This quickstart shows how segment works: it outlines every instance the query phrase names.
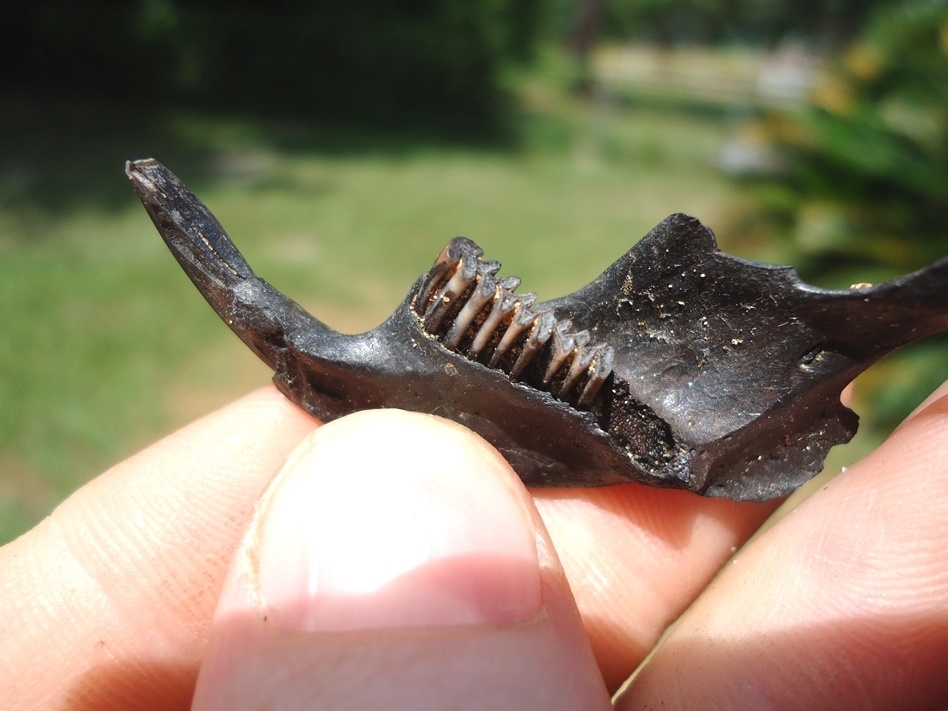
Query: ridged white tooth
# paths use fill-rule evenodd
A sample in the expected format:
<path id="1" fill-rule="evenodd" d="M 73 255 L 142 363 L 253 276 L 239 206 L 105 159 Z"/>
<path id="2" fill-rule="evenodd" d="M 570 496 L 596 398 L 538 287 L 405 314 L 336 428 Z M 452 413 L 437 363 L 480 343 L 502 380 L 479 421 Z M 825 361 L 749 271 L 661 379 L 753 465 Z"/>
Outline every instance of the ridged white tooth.
<path id="1" fill-rule="evenodd" d="M 467 290 L 476 277 L 476 261 L 465 257 L 461 261 L 457 269 L 442 289 L 437 294 L 425 315 L 425 329 L 431 333 L 436 332 L 450 309 L 454 301 Z"/>
<path id="2" fill-rule="evenodd" d="M 529 364 L 550 338 L 557 322 L 554 314 L 550 311 L 545 311 L 538 314 L 523 345 L 521 352 L 510 372 L 511 377 L 518 378 Z"/>
<path id="3" fill-rule="evenodd" d="M 558 394 L 560 398 L 565 398 L 584 374 L 588 373 L 590 366 L 602 346 L 586 347 L 590 338 L 587 331 L 575 334 L 577 346 L 568 372 L 562 383 Z"/>
<path id="4" fill-rule="evenodd" d="M 597 356 L 590 367 L 590 376 L 577 403 L 581 406 L 586 406 L 590 405 L 604 382 L 612 371 L 614 365 L 615 355 L 614 349 L 608 345 L 602 345 Z"/>
<path id="5" fill-rule="evenodd" d="M 430 271 L 427 283 L 419 298 L 418 304 L 422 305 L 429 304 L 433 294 L 443 286 L 455 273 L 462 261 L 469 261 L 473 266 L 483 254 L 483 250 L 472 241 L 463 237 L 456 237 L 449 241 L 435 261 Z"/>
<path id="6" fill-rule="evenodd" d="M 501 263 L 494 260 L 479 260 L 478 273 L 485 275 L 495 276 L 501 267 Z"/>
<path id="7" fill-rule="evenodd" d="M 491 311 L 481 326 L 470 348 L 471 354 L 476 356 L 484 349 L 493 334 L 503 321 L 511 315 L 519 302 L 516 295 L 503 288 L 502 279 L 497 286 Z"/>
<path id="8" fill-rule="evenodd" d="M 496 293 L 496 282 L 490 274 L 484 274 L 479 279 L 477 285 L 461 310 L 455 318 L 454 322 L 444 340 L 444 344 L 451 349 L 456 349 L 462 338 L 476 317 Z"/>
<path id="9" fill-rule="evenodd" d="M 489 363 L 491 367 L 496 366 L 500 359 L 513 344 L 522 332 L 533 324 L 537 314 L 530 308 L 537 295 L 528 293 L 521 296 L 515 304 L 514 312 L 506 330 L 496 348 Z"/>
<path id="10" fill-rule="evenodd" d="M 553 336 L 552 345 L 550 349 L 551 355 L 548 365 L 542 379 L 544 385 L 548 384 L 563 364 L 575 347 L 575 339 L 573 334 L 569 333 L 572 323 L 570 320 L 566 319 L 557 323 L 554 329 Z"/>
<path id="11" fill-rule="evenodd" d="M 427 281 L 416 302 L 420 307 L 426 311 L 433 295 L 455 272 L 460 263 L 460 259 L 451 259 L 449 252 L 451 245 L 447 245 L 442 251 L 428 275 Z"/>
<path id="12" fill-rule="evenodd" d="M 504 290 L 512 293 L 521 285 L 521 278 L 514 276 L 506 276 L 497 280 L 498 285 Z"/>
<path id="13" fill-rule="evenodd" d="M 579 378 L 587 369 L 592 361 L 595 348 L 585 348 L 589 341 L 589 331 L 580 331 L 573 334 L 573 351 L 568 370 L 559 389 L 559 397 L 565 397 Z"/>

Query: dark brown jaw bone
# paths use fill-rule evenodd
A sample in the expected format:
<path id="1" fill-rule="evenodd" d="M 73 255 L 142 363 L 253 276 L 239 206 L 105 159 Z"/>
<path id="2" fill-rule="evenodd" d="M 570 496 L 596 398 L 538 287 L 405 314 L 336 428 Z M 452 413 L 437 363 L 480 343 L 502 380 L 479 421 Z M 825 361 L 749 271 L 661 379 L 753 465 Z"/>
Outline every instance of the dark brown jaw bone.
<path id="1" fill-rule="evenodd" d="M 437 414 L 468 426 L 491 442 L 510 462 L 526 484 L 537 486 L 597 486 L 631 481 L 741 500 L 761 501 L 786 495 L 820 471 L 829 448 L 854 436 L 858 417 L 838 400 L 846 384 L 881 357 L 903 345 L 948 327 L 948 258 L 888 283 L 839 291 L 822 290 L 802 283 L 791 268 L 750 263 L 719 252 L 713 234 L 692 217 L 672 214 L 587 287 L 561 299 L 536 304 L 534 294 L 516 294 L 519 279 L 497 276 L 500 264 L 482 259 L 482 251 L 467 238 L 453 239 L 387 322 L 363 335 L 340 335 L 254 274 L 213 215 L 172 173 L 154 160 L 130 162 L 125 169 L 155 225 L 182 267 L 225 323 L 275 371 L 274 382 L 298 406 L 326 421 L 366 408 L 392 407 Z"/>

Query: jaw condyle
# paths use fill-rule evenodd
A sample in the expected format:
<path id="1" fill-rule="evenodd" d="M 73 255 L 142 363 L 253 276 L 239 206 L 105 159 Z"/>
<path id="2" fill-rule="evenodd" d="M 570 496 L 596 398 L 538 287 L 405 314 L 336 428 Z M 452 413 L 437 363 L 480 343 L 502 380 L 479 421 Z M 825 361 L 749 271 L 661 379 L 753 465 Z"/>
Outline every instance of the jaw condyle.
<path id="1" fill-rule="evenodd" d="M 540 303 L 532 293 L 518 293 L 519 278 L 499 275 L 500 263 L 484 259 L 482 250 L 468 238 L 453 238 L 385 324 L 363 334 L 341 335 L 256 276 L 207 207 L 159 162 L 146 160 L 127 163 L 126 171 L 151 218 L 181 266 L 221 318 L 274 372 L 274 382 L 293 403 L 326 421 L 363 409 L 391 407 L 437 414 L 468 426 L 493 444 L 530 486 L 597 486 L 631 481 L 754 502 L 786 495 L 820 471 L 829 448 L 854 436 L 858 417 L 839 402 L 840 392 L 854 377 L 892 350 L 948 327 L 948 258 L 886 283 L 840 291 L 819 289 L 801 282 L 792 269 L 752 263 L 721 253 L 710 230 L 686 215 L 669 216 L 589 285 L 567 296 Z"/>

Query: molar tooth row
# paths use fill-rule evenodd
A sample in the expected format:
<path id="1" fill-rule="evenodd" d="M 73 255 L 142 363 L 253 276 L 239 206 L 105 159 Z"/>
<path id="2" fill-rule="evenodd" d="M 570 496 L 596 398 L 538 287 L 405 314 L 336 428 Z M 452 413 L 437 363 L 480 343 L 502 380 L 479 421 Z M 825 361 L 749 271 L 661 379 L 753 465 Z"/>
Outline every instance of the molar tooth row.
<path id="1" fill-rule="evenodd" d="M 549 357 L 535 386 L 548 390 L 559 399 L 575 401 L 580 407 L 588 407 L 613 368 L 614 350 L 605 344 L 589 345 L 589 331 L 572 332 L 570 319 L 558 320 L 550 309 L 537 310 L 533 308 L 536 297 L 534 293 L 514 294 L 521 281 L 516 277 L 495 278 L 501 266 L 497 261 L 481 259 L 483 252 L 476 244 L 464 238 L 456 238 L 449 243 L 438 257 L 415 304 L 429 333 L 440 337 L 445 347 L 460 352 L 465 338 L 474 329 L 471 341 L 465 349 L 470 358 L 487 359 L 487 366 L 505 370 L 513 379 L 522 380 L 527 376 L 528 367 L 545 352 Z M 561 381 L 555 377 L 565 369 Z"/>
<path id="2" fill-rule="evenodd" d="M 474 319 L 491 299 L 496 295 L 498 288 L 497 282 L 491 274 L 483 274 L 477 281 L 475 288 L 458 314 L 444 339 L 445 346 L 456 350 L 462 338 L 470 327 Z"/>
<path id="3" fill-rule="evenodd" d="M 500 325 L 529 294 L 523 295 L 520 299 L 513 293 L 520 283 L 520 279 L 516 277 L 504 277 L 497 282 L 497 289 L 493 297 L 493 304 L 490 312 L 478 331 L 470 347 L 470 354 L 477 357 L 488 343 L 490 338 Z"/>

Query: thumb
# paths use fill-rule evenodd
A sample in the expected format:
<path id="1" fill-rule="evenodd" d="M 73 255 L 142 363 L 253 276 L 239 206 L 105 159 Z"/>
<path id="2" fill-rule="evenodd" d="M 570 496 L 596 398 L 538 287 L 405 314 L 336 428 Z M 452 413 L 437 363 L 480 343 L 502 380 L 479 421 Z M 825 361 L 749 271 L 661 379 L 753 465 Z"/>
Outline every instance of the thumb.
<path id="1" fill-rule="evenodd" d="M 263 498 L 257 514 L 232 565 L 215 618 L 211 641 L 201 668 L 193 709 L 348 709 L 494 709 L 498 708 L 605 709 L 611 706 L 563 572 L 530 497 L 508 465 L 495 450 L 461 426 L 433 417 L 390 410 L 358 413 L 322 427 L 301 444 Z"/>

